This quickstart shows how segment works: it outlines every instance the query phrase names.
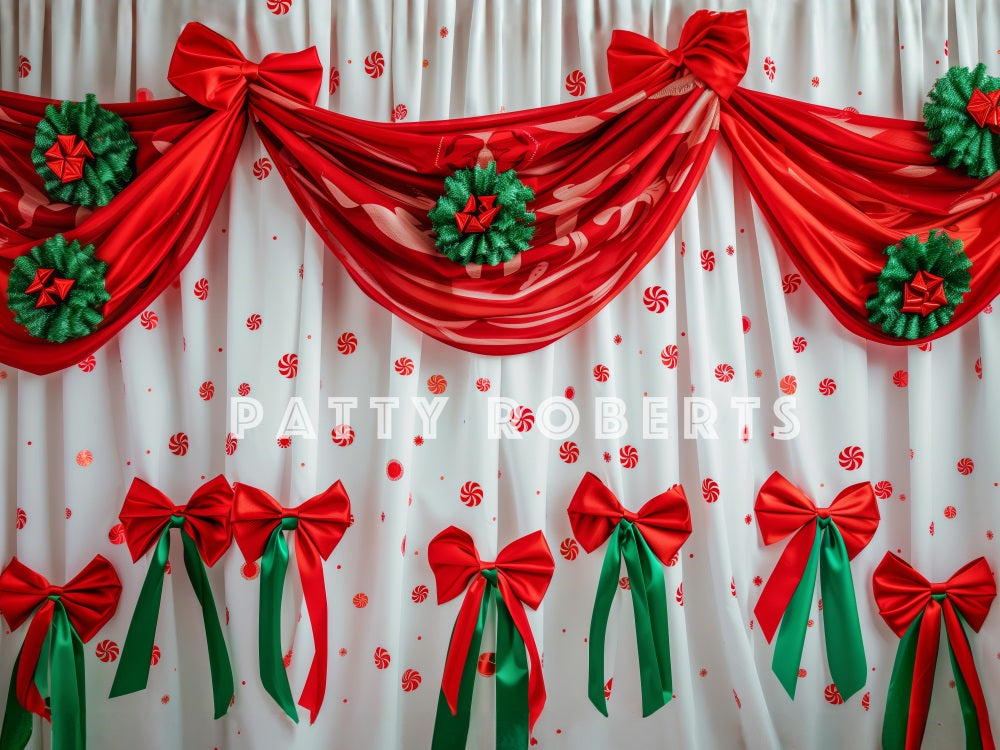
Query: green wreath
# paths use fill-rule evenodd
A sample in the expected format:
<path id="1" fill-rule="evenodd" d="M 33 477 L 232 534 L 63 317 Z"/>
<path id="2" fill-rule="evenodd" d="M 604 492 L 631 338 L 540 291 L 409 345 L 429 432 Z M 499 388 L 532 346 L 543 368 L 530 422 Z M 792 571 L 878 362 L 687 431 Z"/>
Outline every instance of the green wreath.
<path id="1" fill-rule="evenodd" d="M 988 95 L 1000 90 L 1000 79 L 986 74 L 986 64 L 979 63 L 973 70 L 963 67 L 951 67 L 946 75 L 938 79 L 928 95 L 929 101 L 924 104 L 923 113 L 930 140 L 936 144 L 930 153 L 933 157 L 944 160 L 950 168 L 963 167 L 971 177 L 983 179 L 997 171 L 1000 160 L 1000 136 L 988 127 L 980 125 L 968 110 L 969 104 L 974 95 L 981 101 Z"/>
<path id="2" fill-rule="evenodd" d="M 121 117 L 101 107 L 93 94 L 88 94 L 83 102 L 63 101 L 58 108 L 54 104 L 47 107 L 45 118 L 38 123 L 31 158 L 49 196 L 57 201 L 84 206 L 104 206 L 130 182 L 134 176 L 133 161 L 137 147 Z"/>
<path id="3" fill-rule="evenodd" d="M 971 275 L 968 269 L 973 264 L 964 251 L 962 240 L 953 240 L 942 230 L 931 230 L 925 243 L 920 242 L 917 235 L 910 235 L 884 251 L 888 258 L 877 280 L 878 291 L 866 301 L 870 323 L 880 326 L 885 333 L 901 338 L 912 339 L 923 338 L 950 322 L 956 307 L 970 290 Z"/>
<path id="4" fill-rule="evenodd" d="M 527 211 L 526 202 L 534 199 L 534 192 L 519 180 L 514 169 L 497 173 L 496 162 L 492 161 L 485 166 L 461 169 L 445 179 L 446 193 L 438 199 L 436 206 L 428 214 L 437 235 L 436 245 L 440 252 L 456 263 L 464 266 L 470 263 L 494 266 L 507 262 L 529 247 L 534 234 L 535 215 Z"/>
<path id="5" fill-rule="evenodd" d="M 78 239 L 68 243 L 62 235 L 56 235 L 15 259 L 9 275 L 7 290 L 7 303 L 17 323 L 25 327 L 31 336 L 58 343 L 90 334 L 104 318 L 98 308 L 111 299 L 105 287 L 107 264 L 94 258 L 94 245 L 81 246 Z"/>

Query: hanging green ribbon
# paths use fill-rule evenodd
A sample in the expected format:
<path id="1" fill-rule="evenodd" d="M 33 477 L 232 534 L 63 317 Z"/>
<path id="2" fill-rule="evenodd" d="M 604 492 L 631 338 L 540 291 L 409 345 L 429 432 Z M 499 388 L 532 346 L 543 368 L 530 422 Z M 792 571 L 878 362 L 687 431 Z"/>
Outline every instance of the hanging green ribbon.
<path id="1" fill-rule="evenodd" d="M 33 680 L 51 713 L 51 750 L 83 750 L 86 746 L 86 727 L 84 657 L 82 640 L 70 623 L 67 613 L 56 594 L 47 597 L 54 602 L 52 621 L 47 632 L 33 676 Z M 0 747 L 4 750 L 23 750 L 29 742 L 33 729 L 32 714 L 21 705 L 16 696 L 16 679 L 21 657 L 20 652 L 15 662 L 8 693 L 5 714 L 0 736 Z"/>
<path id="2" fill-rule="evenodd" d="M 452 714 L 442 690 L 439 696 L 431 750 L 453 750 L 466 747 L 471 717 L 472 697 L 483 633 L 491 602 L 495 603 L 497 616 L 496 685 L 496 750 L 523 750 L 529 743 L 528 659 L 525 644 L 498 589 L 496 569 L 487 569 L 480 573 L 486 581 L 476 624 L 464 665 L 458 698 L 456 714 Z"/>
<path id="3" fill-rule="evenodd" d="M 184 529 L 185 518 L 173 514 L 158 540 L 148 572 L 143 584 L 122 650 L 110 697 L 116 697 L 144 689 L 147 684 L 161 599 L 165 567 L 169 557 L 171 528 L 179 528 L 183 547 L 183 558 L 188 577 L 201 607 L 206 636 L 210 669 L 212 680 L 215 718 L 219 718 L 227 712 L 234 693 L 234 679 L 225 641 L 205 567 L 194 542 Z"/>
<path id="4" fill-rule="evenodd" d="M 887 693 L 885 718 L 883 723 L 882 744 L 886 750 L 903 750 L 906 746 L 908 722 L 911 711 L 911 696 L 915 681 L 915 669 L 920 631 L 925 612 L 921 612 L 914 620 L 903 636 L 898 647 Z M 967 683 L 957 662 L 953 646 L 948 638 L 949 655 L 965 728 L 966 750 L 981 750 L 983 745 L 979 724 L 979 717 Z M 931 674 L 922 676 L 917 682 L 933 682 L 933 663 L 931 663 Z M 956 614 L 963 627 L 962 635 L 968 648 L 968 641 L 964 631 L 965 620 L 956 609 Z M 945 594 L 935 594 L 931 597 L 940 603 L 945 599 Z M 937 643 L 933 652 L 937 654 Z"/>
<path id="5" fill-rule="evenodd" d="M 817 532 L 801 579 L 783 615 L 775 644 L 772 669 L 790 697 L 794 698 L 818 568 L 823 602 L 824 632 L 830 673 L 839 692 L 845 700 L 864 686 L 867 678 L 867 667 L 849 558 L 843 538 L 835 522 L 830 517 L 817 517 Z"/>
<path id="6" fill-rule="evenodd" d="M 259 658 L 262 683 L 266 690 L 291 719 L 298 724 L 298 713 L 292 696 L 282 655 L 280 626 L 281 604 L 284 581 L 289 560 L 289 550 L 282 531 L 297 529 L 298 519 L 293 517 L 281 518 L 281 523 L 275 527 L 270 536 L 261 563 L 261 580 L 259 622 Z"/>
<path id="7" fill-rule="evenodd" d="M 608 713 L 604 689 L 605 680 L 604 665 L 606 634 L 611 608 L 618 586 L 622 558 L 628 572 L 634 614 L 644 717 L 650 715 L 670 701 L 672 696 L 672 677 L 670 659 L 668 620 L 665 581 L 661 565 L 640 531 L 633 523 L 623 518 L 612 532 L 602 566 L 589 632 L 589 658 L 588 695 L 593 705 L 606 717 Z"/>

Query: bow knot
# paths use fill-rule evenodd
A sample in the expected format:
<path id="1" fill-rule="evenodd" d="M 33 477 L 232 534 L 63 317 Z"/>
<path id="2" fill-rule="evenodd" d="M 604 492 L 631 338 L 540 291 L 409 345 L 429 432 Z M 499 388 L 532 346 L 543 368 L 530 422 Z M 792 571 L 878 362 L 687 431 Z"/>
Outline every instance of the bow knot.
<path id="1" fill-rule="evenodd" d="M 630 510 L 626 508 L 622 508 L 622 518 L 630 524 L 635 524 L 639 517 L 637 513 Z"/>
<path id="2" fill-rule="evenodd" d="M 716 13 L 703 10 L 692 14 L 683 27 L 677 49 L 667 51 L 648 38 L 632 32 L 615 30 L 607 53 L 609 78 L 613 89 L 619 88 L 634 80 L 647 78 L 650 85 L 660 85 L 663 81 L 679 76 L 685 68 L 723 98 L 728 98 L 736 88 L 746 72 L 750 50 L 746 11 Z"/>
<path id="3" fill-rule="evenodd" d="M 168 71 L 168 79 L 175 87 L 201 104 L 212 109 L 225 110 L 242 106 L 248 96 L 250 84 L 258 85 L 278 94 L 310 105 L 315 102 L 322 84 L 323 71 L 315 46 L 301 52 L 268 54 L 258 63 L 249 62 L 234 43 L 198 22 L 190 22 L 184 29 L 178 38 Z"/>
<path id="4" fill-rule="evenodd" d="M 932 597 L 943 596 L 947 594 L 947 582 L 933 582 L 930 587 Z"/>

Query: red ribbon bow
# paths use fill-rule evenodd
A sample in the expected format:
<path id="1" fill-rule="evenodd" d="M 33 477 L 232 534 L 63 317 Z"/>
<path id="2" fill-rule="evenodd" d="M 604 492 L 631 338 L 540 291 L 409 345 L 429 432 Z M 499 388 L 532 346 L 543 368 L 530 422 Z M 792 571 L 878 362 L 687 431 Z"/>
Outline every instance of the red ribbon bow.
<path id="1" fill-rule="evenodd" d="M 327 559 L 338 544 L 351 522 L 350 499 L 340 480 L 325 491 L 294 508 L 284 508 L 269 494 L 257 488 L 239 483 L 235 483 L 232 519 L 235 540 L 247 561 L 256 561 L 262 557 L 272 532 L 286 518 L 297 518 L 295 553 L 305 600 L 313 633 L 315 652 L 306 682 L 298 703 L 310 711 L 311 722 L 315 721 L 324 699 L 327 673 L 327 603 L 322 561 Z"/>
<path id="2" fill-rule="evenodd" d="M 30 285 L 24 289 L 26 293 L 39 293 L 35 307 L 38 308 L 57 305 L 57 301 L 65 300 L 76 280 L 55 276 L 55 270 L 48 268 L 37 268 L 35 275 Z"/>
<path id="3" fill-rule="evenodd" d="M 593 473 L 588 472 L 581 481 L 568 507 L 569 517 L 574 536 L 588 553 L 600 547 L 609 537 L 622 519 L 628 520 L 638 528 L 649 547 L 663 564 L 667 564 L 691 533 L 692 528 L 688 504 L 682 486 L 676 485 L 645 503 L 638 512 L 633 513 L 625 508 L 611 490 Z"/>
<path id="4" fill-rule="evenodd" d="M 916 313 L 924 316 L 949 303 L 943 288 L 943 278 L 922 270 L 916 273 L 911 281 L 906 283 L 904 287 L 904 300 L 900 312 L 907 313 Z"/>
<path id="5" fill-rule="evenodd" d="M 620 87 L 635 79 L 648 76 L 655 70 L 657 78 L 677 76 L 684 67 L 725 100 L 737 88 L 747 69 L 750 47 L 746 11 L 716 12 L 701 10 L 691 15 L 683 27 L 677 49 L 667 51 L 648 38 L 629 31 L 615 30 L 607 52 L 608 68 L 612 89 Z"/>
<path id="6" fill-rule="evenodd" d="M 972 94 L 966 108 L 968 112 L 980 127 L 986 127 L 994 133 L 1000 133 L 1000 109 L 998 109 L 998 100 L 1000 100 L 1000 89 L 987 94 L 976 88 Z"/>
<path id="7" fill-rule="evenodd" d="M 178 89 L 203 105 L 216 110 L 223 110 L 242 105 L 251 85 L 261 86 L 310 105 L 314 104 L 322 84 L 323 70 L 315 47 L 292 53 L 274 53 L 266 55 L 259 64 L 248 62 L 236 44 L 196 21 L 187 24 L 178 38 L 168 71 L 168 80 Z"/>
<path id="8" fill-rule="evenodd" d="M 62 587 L 51 585 L 46 578 L 24 565 L 15 556 L 0 575 L 0 610 L 12 630 L 16 630 L 37 610 L 25 636 L 16 679 L 16 695 L 22 706 L 34 713 L 49 719 L 50 713 L 33 679 L 45 639 L 52 621 L 55 603 L 50 597 L 57 597 L 64 608 L 71 624 L 83 642 L 87 642 L 114 616 L 121 592 L 121 583 L 111 563 L 101 555 L 96 555 L 84 569 Z"/>
<path id="9" fill-rule="evenodd" d="M 134 562 L 156 544 L 165 527 L 170 523 L 172 515 L 184 518 L 183 529 L 194 542 L 203 561 L 210 566 L 214 565 L 229 548 L 232 538 L 230 516 L 234 492 L 223 475 L 219 475 L 197 489 L 186 505 L 175 506 L 166 495 L 139 478 L 134 478 L 118 516 L 124 527 L 127 544 Z"/>
<path id="10" fill-rule="evenodd" d="M 931 583 L 897 555 L 888 551 L 873 575 L 873 592 L 880 614 L 892 630 L 902 638 L 917 617 L 924 613 L 919 628 L 906 731 L 906 750 L 919 750 L 922 740 L 928 714 L 938 647 L 942 613 L 952 654 L 975 706 L 983 748 L 995 747 L 990 727 L 985 699 L 968 641 L 956 612 L 978 633 L 996 595 L 996 584 L 989 566 L 984 558 L 980 557 L 965 565 L 944 583 Z"/>
<path id="11" fill-rule="evenodd" d="M 58 134 L 55 143 L 44 154 L 47 158 L 46 164 L 60 180 L 63 184 L 82 179 L 84 163 L 87 158 L 95 158 L 85 142 L 73 134 Z"/>
<path id="12" fill-rule="evenodd" d="M 764 545 L 773 544 L 794 533 L 782 554 L 755 607 L 755 615 L 768 642 L 772 640 L 774 634 L 804 572 L 815 536 L 818 519 L 829 518 L 835 522 L 844 542 L 849 559 L 853 559 L 869 542 L 877 529 L 880 517 L 875 497 L 869 481 L 846 487 L 833 501 L 828 508 L 817 508 L 811 499 L 779 473 L 775 471 L 762 486 L 755 503 L 755 511 Z"/>
<path id="13" fill-rule="evenodd" d="M 456 712 L 464 664 L 476 626 L 477 618 L 486 586 L 486 579 L 479 575 L 482 570 L 493 569 L 497 570 L 497 587 L 528 652 L 530 665 L 528 694 L 529 698 L 529 730 L 533 727 L 545 703 L 545 691 L 541 668 L 541 661 L 523 605 L 536 609 L 541 603 L 554 571 L 554 559 L 541 531 L 536 531 L 510 543 L 500 552 L 493 563 L 481 561 L 471 536 L 463 530 L 451 526 L 435 536 L 428 546 L 428 560 L 435 577 L 439 605 L 448 601 L 466 591 L 455 625 L 448 651 L 442 681 L 442 691 L 452 712 Z"/>

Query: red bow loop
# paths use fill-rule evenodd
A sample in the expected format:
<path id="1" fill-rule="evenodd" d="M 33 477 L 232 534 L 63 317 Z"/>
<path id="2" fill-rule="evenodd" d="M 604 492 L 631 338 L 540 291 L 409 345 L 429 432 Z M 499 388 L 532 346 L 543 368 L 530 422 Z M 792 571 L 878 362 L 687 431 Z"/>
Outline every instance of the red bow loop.
<path id="1" fill-rule="evenodd" d="M 683 66 L 725 100 L 734 91 L 745 74 L 749 59 L 749 38 L 746 11 L 716 12 L 701 10 L 691 15 L 683 27 L 678 47 L 670 52 L 646 37 L 627 31 L 615 30 L 607 53 L 609 77 L 614 90 L 637 78 L 649 76 L 654 70 L 658 78 L 677 76 Z"/>
<path id="2" fill-rule="evenodd" d="M 966 108 L 980 128 L 985 127 L 995 133 L 1000 133 L 1000 108 L 997 103 L 1000 99 L 1000 90 L 994 91 L 987 94 L 976 87 L 972 94 Z"/>
<path id="3" fill-rule="evenodd" d="M 649 546 L 660 561 L 666 564 L 680 548 L 692 531 L 689 507 L 682 487 L 678 484 L 646 502 L 637 513 L 632 513 L 625 508 L 611 490 L 594 474 L 587 472 L 581 481 L 568 507 L 568 513 L 574 536 L 588 553 L 600 547 L 610 536 L 623 517 L 637 526 Z"/>
<path id="4" fill-rule="evenodd" d="M 893 553 L 888 552 L 873 574 L 873 592 L 881 615 L 889 626 L 899 637 L 903 636 L 914 620 L 924 609 L 931 598 L 932 592 L 942 589 L 950 602 L 960 613 L 973 630 L 978 632 L 990 610 L 992 602 L 996 595 L 996 584 L 988 564 L 982 556 L 962 567 L 944 585 L 933 585 L 909 564 Z"/>
<path id="5" fill-rule="evenodd" d="M 224 110 L 243 105 L 251 84 L 261 86 L 311 105 L 315 103 L 322 83 L 323 70 L 315 47 L 292 53 L 274 53 L 266 55 L 259 64 L 249 63 L 235 44 L 216 32 L 197 22 L 191 22 L 184 28 L 177 41 L 168 71 L 168 80 L 178 89 L 206 107 L 218 110 Z"/>
<path id="6" fill-rule="evenodd" d="M 546 592 L 554 572 L 554 559 L 541 531 L 539 530 L 511 542 L 498 555 L 495 564 L 498 574 L 498 578 L 506 582 L 517 599 L 533 609 L 538 609 Z"/>
<path id="7" fill-rule="evenodd" d="M 438 604 L 442 604 L 462 594 L 468 586 L 471 579 L 482 571 L 481 561 L 472 538 L 468 533 L 451 525 L 432 539 L 427 550 L 428 562 L 435 576 Z"/>
<path id="8" fill-rule="evenodd" d="M 350 498 L 339 480 L 322 493 L 293 508 L 284 508 L 269 494 L 255 487 L 239 483 L 235 483 L 232 519 L 235 540 L 246 560 L 253 561 L 263 556 L 271 533 L 284 517 L 298 518 L 298 525 L 295 532 L 297 537 L 307 537 L 321 558 L 325 561 L 336 547 L 351 522 Z"/>
<path id="9" fill-rule="evenodd" d="M 185 520 L 184 529 L 194 542 L 203 560 L 210 566 L 214 565 L 229 547 L 232 537 L 230 517 L 234 492 L 224 476 L 219 475 L 198 488 L 185 506 L 175 506 L 167 496 L 141 479 L 134 478 L 126 496 L 119 518 L 124 527 L 127 544 L 134 562 L 154 546 L 173 515 L 183 516 Z"/>
<path id="10" fill-rule="evenodd" d="M 778 472 L 774 472 L 762 486 L 755 502 L 755 511 L 762 538 L 766 546 L 772 544 L 798 531 L 818 517 L 828 517 L 834 521 L 844 540 L 849 559 L 853 559 L 869 542 L 877 529 L 880 517 L 873 490 L 869 482 L 861 482 L 846 488 L 838 494 L 828 508 L 817 509 L 812 499 Z"/>

